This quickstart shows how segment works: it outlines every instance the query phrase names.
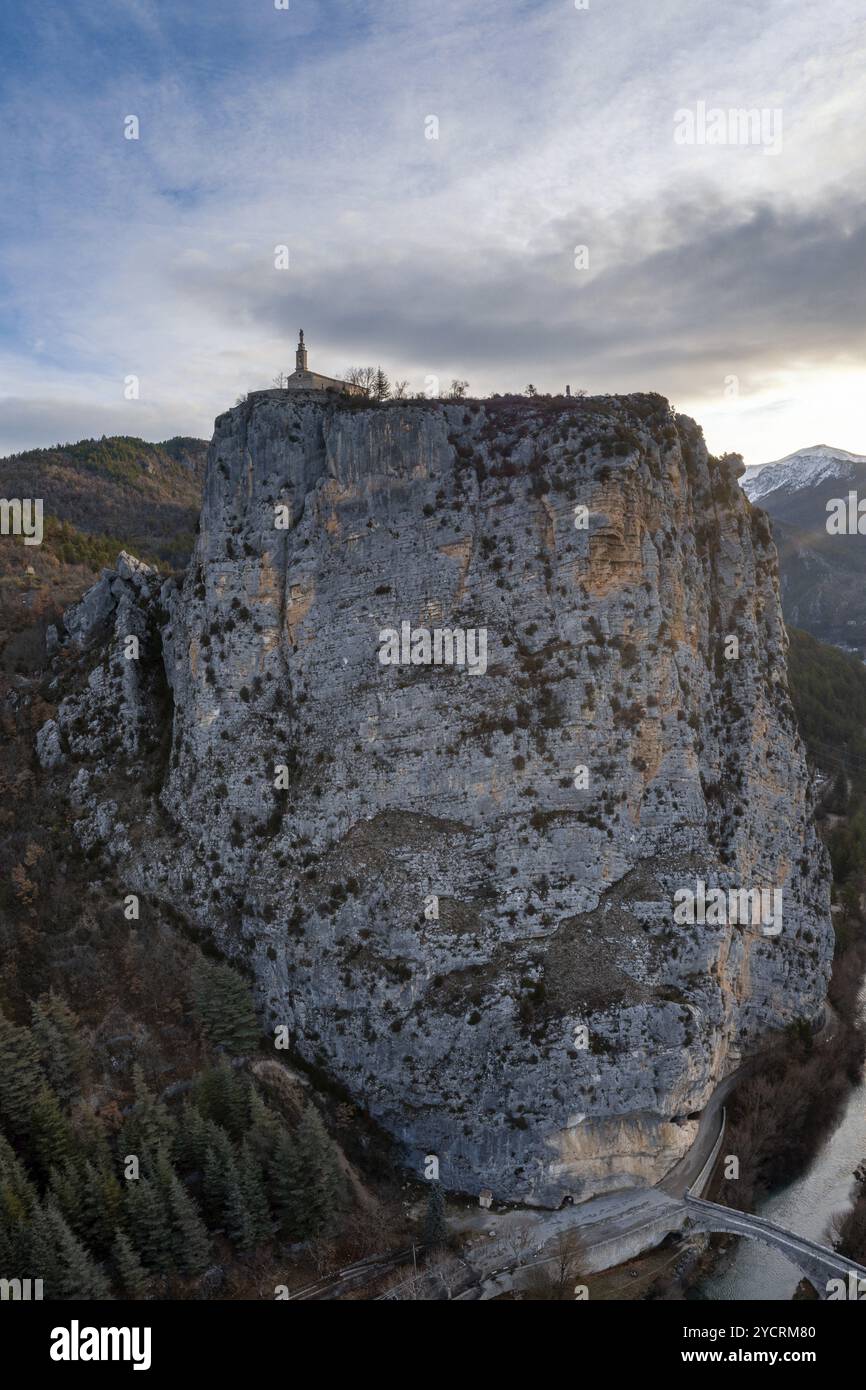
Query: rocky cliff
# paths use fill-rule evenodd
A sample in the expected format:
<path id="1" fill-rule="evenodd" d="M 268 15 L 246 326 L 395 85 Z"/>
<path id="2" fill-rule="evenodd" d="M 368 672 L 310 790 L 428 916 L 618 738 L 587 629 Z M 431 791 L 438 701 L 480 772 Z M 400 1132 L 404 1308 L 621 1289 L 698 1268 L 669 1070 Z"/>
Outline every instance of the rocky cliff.
<path id="1" fill-rule="evenodd" d="M 253 973 L 267 1030 L 285 1028 L 294 1052 L 341 1084 L 393 1135 L 416 1173 L 435 1154 L 447 1187 L 548 1204 L 659 1179 L 688 1148 L 713 1087 L 769 1032 L 821 1014 L 831 951 L 828 871 L 810 819 L 807 772 L 788 694 L 776 559 L 765 518 L 738 490 L 736 460 L 709 458 L 698 428 L 657 396 L 528 402 L 351 404 L 271 394 L 242 404 L 216 420 L 196 549 L 181 589 L 125 558 L 69 618 L 63 640 L 85 648 L 91 668 L 39 736 L 46 775 L 70 781 L 82 843 L 138 894 L 170 902 Z M 785 914 L 777 935 L 750 921 L 675 922 L 673 895 L 700 882 L 728 889 L 781 888 Z M 432 662 L 417 629 L 487 633 L 484 670 Z M 417 660 L 383 665 L 383 635 L 409 623 Z M 129 633 L 142 641 L 138 666 L 123 655 Z"/>

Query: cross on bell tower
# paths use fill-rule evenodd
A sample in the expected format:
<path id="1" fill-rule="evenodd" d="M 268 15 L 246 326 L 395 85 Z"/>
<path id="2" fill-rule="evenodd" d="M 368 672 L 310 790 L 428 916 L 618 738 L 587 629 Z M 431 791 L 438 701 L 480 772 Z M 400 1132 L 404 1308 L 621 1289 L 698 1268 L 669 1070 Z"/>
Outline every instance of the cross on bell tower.
<path id="1" fill-rule="evenodd" d="M 307 359 L 307 350 L 305 346 L 303 329 L 300 329 L 299 341 L 296 353 L 296 370 L 300 372 L 307 372 L 308 368 Z"/>

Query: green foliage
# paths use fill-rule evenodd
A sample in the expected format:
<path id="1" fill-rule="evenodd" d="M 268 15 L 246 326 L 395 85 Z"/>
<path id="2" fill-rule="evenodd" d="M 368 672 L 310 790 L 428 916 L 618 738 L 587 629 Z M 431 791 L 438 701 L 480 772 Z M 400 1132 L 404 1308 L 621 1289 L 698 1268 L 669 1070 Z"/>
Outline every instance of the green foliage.
<path id="1" fill-rule="evenodd" d="M 37 1203 L 37 1194 L 24 1169 L 7 1140 L 0 1134 L 0 1268 L 9 1272 L 23 1270 L 30 1243 L 29 1226 L 31 1214 Z"/>
<path id="2" fill-rule="evenodd" d="M 788 658 L 789 683 L 800 730 L 810 755 L 822 770 L 832 776 L 840 771 L 845 773 L 858 794 L 866 793 L 866 666 L 856 658 L 820 642 L 809 634 L 791 627 L 788 631 L 790 642 Z"/>
<path id="3" fill-rule="evenodd" d="M 249 1219 L 250 1231 L 254 1246 L 258 1245 L 271 1234 L 272 1224 L 262 1168 L 259 1160 L 249 1140 L 244 1140 L 242 1145 L 239 1168 L 240 1188 Z"/>
<path id="4" fill-rule="evenodd" d="M 5 496 L 39 496 L 44 502 L 44 548 L 65 564 L 83 565 L 94 571 L 106 565 L 113 565 L 121 548 L 149 561 L 181 568 L 191 552 L 199 507 L 206 446 L 204 441 L 179 437 L 157 445 L 132 437 L 117 436 L 29 451 L 3 459 Z"/>
<path id="5" fill-rule="evenodd" d="M 198 1106 L 187 1099 L 182 1107 L 178 1123 L 175 1151 L 179 1165 L 187 1171 L 203 1171 L 207 1153 L 207 1124 Z"/>
<path id="6" fill-rule="evenodd" d="M 281 1232 L 291 1238 L 297 1238 L 303 1229 L 305 1212 L 303 1196 L 303 1178 L 295 1141 L 288 1132 L 284 1131 L 278 1137 L 269 1165 L 269 1189 Z"/>
<path id="7" fill-rule="evenodd" d="M 852 911 L 858 911 L 862 879 L 866 876 L 866 666 L 856 658 L 824 644 L 805 632 L 790 628 L 789 681 L 800 730 L 811 758 L 831 780 L 821 800 L 821 812 L 839 818 L 825 832 L 838 899 Z"/>
<path id="8" fill-rule="evenodd" d="M 256 1240 L 251 1216 L 245 1200 L 237 1167 L 232 1165 L 227 1187 L 224 1216 L 226 1234 L 241 1254 L 249 1254 L 255 1248 Z"/>
<path id="9" fill-rule="evenodd" d="M 148 1271 L 160 1274 L 168 1274 L 172 1263 L 172 1237 L 163 1194 L 157 1181 L 144 1177 L 127 1182 L 125 1223 L 136 1250 Z"/>
<path id="10" fill-rule="evenodd" d="M 117 1280 L 124 1292 L 130 1299 L 137 1300 L 145 1299 L 149 1296 L 150 1284 L 147 1274 L 127 1236 L 118 1230 L 113 1247 L 112 1254 Z"/>
<path id="11" fill-rule="evenodd" d="M 120 1129 L 114 1134 L 84 1104 L 76 1106 L 74 1130 L 50 1075 L 67 1100 L 80 1095 L 87 1056 L 75 1015 L 58 995 L 48 994 L 32 1006 L 33 1029 L 17 1027 L 0 1014 L 0 1088 L 9 1140 L 0 1132 L 0 1267 L 12 1276 L 42 1278 L 51 1298 L 108 1297 L 113 1289 L 129 1297 L 153 1296 L 153 1279 L 196 1278 L 212 1258 L 212 1235 L 219 1234 L 239 1256 L 247 1256 L 269 1243 L 277 1230 L 294 1242 L 334 1231 L 346 1206 L 346 1187 L 338 1152 L 315 1106 L 309 1103 L 294 1129 L 264 1098 L 251 1074 L 223 1055 L 197 1075 L 183 1102 L 172 1108 L 153 1094 L 139 1065 L 133 1069 L 133 1096 Z M 259 1038 L 246 985 L 229 967 L 207 967 L 196 976 L 201 1020 L 212 1036 L 248 1046 Z M 139 1159 L 139 1177 L 125 1177 L 128 1155 Z"/>
<path id="12" fill-rule="evenodd" d="M 238 1177 L 234 1157 L 234 1151 L 230 1138 L 222 1128 L 212 1122 L 207 1123 L 208 1144 L 204 1170 L 203 1193 L 205 1208 L 212 1226 L 217 1226 L 224 1220 L 226 1209 L 233 1187 L 237 1185 Z"/>
<path id="13" fill-rule="evenodd" d="M 280 1138 L 284 1131 L 283 1126 L 279 1118 L 263 1099 L 255 1085 L 250 1085 L 248 1093 L 249 1135 L 249 1142 L 260 1163 L 266 1169 L 272 1158 Z"/>
<path id="14" fill-rule="evenodd" d="M 34 1165 L 47 1177 L 53 1165 L 64 1162 L 72 1147 L 73 1137 L 56 1095 L 50 1087 L 44 1083 L 40 1088 L 32 1105 L 29 1121 L 29 1149 Z"/>
<path id="15" fill-rule="evenodd" d="M 52 1199 L 66 1220 L 73 1224 L 80 1220 L 84 1204 L 84 1178 L 83 1167 L 71 1158 L 67 1158 L 50 1170 L 49 1192 Z"/>
<path id="16" fill-rule="evenodd" d="M 28 1212 L 36 1201 L 36 1192 L 26 1173 L 23 1165 L 7 1140 L 0 1134 L 0 1202 L 7 1199 L 10 1206 L 14 1203 L 17 1210 Z"/>
<path id="17" fill-rule="evenodd" d="M 161 1148 L 171 1148 L 174 1134 L 174 1122 L 166 1106 L 153 1095 L 147 1085 L 142 1068 L 136 1063 L 133 1074 L 135 1105 L 132 1112 L 127 1118 L 121 1131 L 120 1144 L 123 1155 L 135 1155 L 146 1164 L 148 1159 L 153 1159 Z"/>
<path id="18" fill-rule="evenodd" d="M 81 1079 L 88 1062 L 87 1049 L 80 1035 L 79 1021 L 59 994 L 52 990 L 32 1005 L 32 1033 L 38 1047 L 42 1067 L 53 1089 L 63 1103 L 67 1103 L 79 1092 Z"/>
<path id="19" fill-rule="evenodd" d="M 227 964 L 202 959 L 194 973 L 193 992 L 195 1012 L 210 1042 L 234 1055 L 248 1054 L 257 1050 L 260 1040 L 260 1032 L 249 989 L 240 975 Z"/>
<path id="20" fill-rule="evenodd" d="M 188 1275 L 199 1273 L 207 1266 L 210 1256 L 210 1241 L 196 1204 L 181 1183 L 166 1153 L 161 1151 L 156 1166 L 156 1180 L 170 1219 L 172 1255 L 175 1268 Z"/>
<path id="21" fill-rule="evenodd" d="M 83 1228 L 81 1232 L 99 1256 L 108 1256 L 111 1249 L 114 1232 L 123 1219 L 124 1197 L 123 1190 L 116 1176 L 110 1169 L 98 1167 L 88 1159 L 84 1164 L 84 1179 L 80 1211 Z"/>
<path id="22" fill-rule="evenodd" d="M 105 1299 L 110 1297 L 110 1283 L 83 1242 L 78 1239 L 56 1206 L 50 1200 L 35 1213 L 31 1227 L 31 1277 L 43 1279 L 45 1297 L 53 1299 Z"/>
<path id="23" fill-rule="evenodd" d="M 21 1136 L 28 1130 L 34 1097 L 41 1089 L 43 1078 L 38 1061 L 38 1047 L 29 1029 L 15 1026 L 0 1010 L 0 1122 L 12 1136 Z"/>
<path id="24" fill-rule="evenodd" d="M 102 568 L 114 566 L 118 555 L 127 546 L 120 537 L 91 535 L 79 530 L 69 522 L 47 514 L 43 524 L 43 543 L 47 551 L 65 564 L 82 566 L 97 574 Z M 157 557 L 140 550 L 138 557 L 151 562 Z"/>
<path id="25" fill-rule="evenodd" d="M 239 1139 L 247 1129 L 248 1119 L 248 1087 L 223 1054 L 216 1067 L 209 1068 L 198 1076 L 195 1088 L 195 1104 L 205 1120 L 212 1120 L 226 1130 L 232 1138 Z"/>
<path id="26" fill-rule="evenodd" d="M 307 1104 L 298 1127 L 296 1139 L 296 1155 L 301 1184 L 302 1205 L 303 1209 L 300 1234 L 305 1238 L 333 1230 L 346 1199 L 345 1181 L 340 1167 L 336 1149 L 314 1105 Z"/>

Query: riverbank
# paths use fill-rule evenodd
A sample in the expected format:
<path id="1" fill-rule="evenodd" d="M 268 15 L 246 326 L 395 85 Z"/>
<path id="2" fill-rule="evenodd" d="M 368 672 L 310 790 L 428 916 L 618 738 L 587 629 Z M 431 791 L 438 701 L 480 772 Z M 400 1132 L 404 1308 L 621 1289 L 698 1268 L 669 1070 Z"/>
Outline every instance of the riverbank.
<path id="1" fill-rule="evenodd" d="M 795 1031 L 754 1062 L 729 1099 L 730 1122 L 722 1152 L 740 1159 L 738 1179 L 719 1172 L 710 1193 L 726 1205 L 753 1212 L 806 1237 L 832 1245 L 837 1232 L 833 1217 L 851 1207 L 855 1176 L 866 1152 L 866 1082 L 863 1065 L 866 1048 L 866 993 L 863 983 L 866 960 L 866 936 L 862 922 L 848 919 L 831 981 L 832 1024 L 813 1038 Z M 717 1300 L 787 1300 L 794 1297 L 802 1276 L 783 1257 L 760 1242 L 713 1237 L 696 1273 L 688 1280 L 686 1296 Z M 857 1258 L 852 1245 L 860 1238 L 852 1225 L 850 1257 Z M 863 1199 L 863 1234 L 866 1235 L 866 1203 Z"/>

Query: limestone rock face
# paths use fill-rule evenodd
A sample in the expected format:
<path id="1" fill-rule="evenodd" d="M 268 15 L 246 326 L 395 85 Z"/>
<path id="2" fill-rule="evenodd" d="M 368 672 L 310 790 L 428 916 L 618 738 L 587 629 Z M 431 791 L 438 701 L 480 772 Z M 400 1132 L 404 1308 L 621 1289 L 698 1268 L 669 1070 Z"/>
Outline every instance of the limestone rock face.
<path id="1" fill-rule="evenodd" d="M 62 635 L 55 633 L 53 646 L 73 645 L 93 651 L 96 658 L 81 689 L 63 700 L 56 720 L 48 721 L 37 735 L 36 750 L 43 767 L 52 768 L 65 763 L 67 753 L 74 759 L 99 758 L 117 750 L 132 759 L 158 738 L 158 723 L 165 713 L 165 683 L 161 628 L 165 615 L 158 598 L 164 585 L 157 570 L 121 551 L 114 569 L 104 569 L 98 582 L 64 614 Z"/>
<path id="2" fill-rule="evenodd" d="M 811 822 L 808 777 L 788 693 L 775 553 L 766 522 L 736 487 L 738 460 L 709 458 L 698 428 L 655 395 L 573 401 L 390 404 L 372 407 L 263 396 L 216 420 L 196 551 L 182 586 L 156 592 L 131 569 L 109 587 L 160 639 L 173 701 L 172 740 L 157 810 L 123 868 L 131 886 L 169 899 L 252 972 L 268 1030 L 286 1025 L 295 1052 L 339 1082 L 394 1136 L 415 1172 L 435 1153 L 445 1186 L 544 1204 L 657 1181 L 687 1150 L 712 1089 L 769 1031 L 821 1015 L 831 952 L 828 868 Z M 726 921 L 678 925 L 673 894 L 700 882 L 729 889 L 781 888 L 784 906 L 781 932 Z M 380 662 L 381 632 L 417 627 L 486 630 L 486 669 Z M 54 764 L 67 724 L 104 725 L 117 691 L 80 691 L 41 741 Z M 136 728 L 158 723 L 145 683 L 138 682 Z"/>

